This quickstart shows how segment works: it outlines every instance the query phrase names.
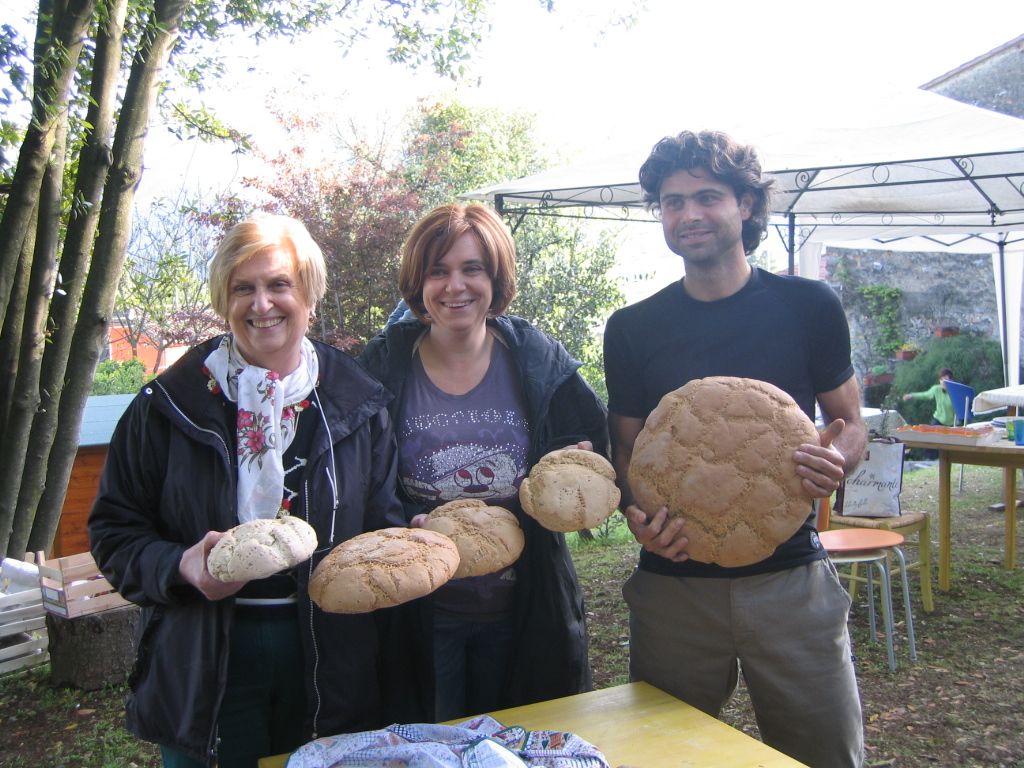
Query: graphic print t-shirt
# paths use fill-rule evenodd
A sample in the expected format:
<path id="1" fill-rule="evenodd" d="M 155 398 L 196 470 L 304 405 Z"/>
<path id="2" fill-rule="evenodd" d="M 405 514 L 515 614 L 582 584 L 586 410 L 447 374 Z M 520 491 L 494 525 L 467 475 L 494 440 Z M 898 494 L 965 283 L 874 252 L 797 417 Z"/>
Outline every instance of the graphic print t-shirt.
<path id="1" fill-rule="evenodd" d="M 488 371 L 476 387 L 463 395 L 451 395 L 437 388 L 428 377 L 417 353 L 414 357 L 398 423 L 399 479 L 408 496 L 432 509 L 454 499 L 479 499 L 489 505 L 512 508 L 516 502 L 519 486 L 526 474 L 529 433 L 525 402 L 511 355 L 502 343 L 494 342 Z M 514 570 L 509 568 L 495 574 L 451 581 L 435 594 L 435 605 L 453 612 L 498 617 L 510 609 L 514 585 Z"/>

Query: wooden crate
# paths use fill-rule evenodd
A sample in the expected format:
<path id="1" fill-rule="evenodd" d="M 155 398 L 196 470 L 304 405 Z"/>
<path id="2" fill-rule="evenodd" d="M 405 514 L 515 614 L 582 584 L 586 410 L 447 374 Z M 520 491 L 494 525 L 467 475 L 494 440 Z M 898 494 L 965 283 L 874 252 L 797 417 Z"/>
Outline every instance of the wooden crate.
<path id="1" fill-rule="evenodd" d="M 43 604 L 45 610 L 65 618 L 72 618 L 118 607 L 128 604 L 101 574 L 91 554 L 87 552 L 46 561 L 42 552 L 37 555 Z"/>
<path id="2" fill-rule="evenodd" d="M 0 593 L 0 674 L 6 673 L 43 663 L 49 659 L 48 650 L 48 641 L 45 624 L 45 611 L 43 607 L 41 589 L 37 587 L 12 594 Z"/>

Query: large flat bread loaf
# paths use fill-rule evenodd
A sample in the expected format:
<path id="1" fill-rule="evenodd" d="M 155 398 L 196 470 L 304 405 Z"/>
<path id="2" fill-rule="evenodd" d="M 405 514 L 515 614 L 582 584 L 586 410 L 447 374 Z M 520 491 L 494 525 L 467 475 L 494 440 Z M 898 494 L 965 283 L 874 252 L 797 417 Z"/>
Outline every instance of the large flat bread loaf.
<path id="1" fill-rule="evenodd" d="M 451 579 L 459 565 L 459 550 L 451 539 L 434 531 L 408 528 L 387 528 L 356 536 L 335 547 L 315 568 L 309 584 L 309 596 L 324 611 L 339 613 L 363 613 L 394 606 L 430 593 Z"/>
<path id="2" fill-rule="evenodd" d="M 210 551 L 207 560 L 207 567 L 212 576 L 223 582 L 244 581 L 263 578 L 287 569 L 307 560 L 316 548 L 317 538 L 315 531 L 309 524 L 297 517 L 285 516 L 272 519 L 259 519 L 243 523 L 229 530 Z"/>
<path id="3" fill-rule="evenodd" d="M 447 536 L 455 541 L 461 559 L 453 578 L 478 576 L 499 571 L 511 565 L 519 558 L 525 543 L 524 535 L 514 514 L 508 510 L 497 506 L 489 506 L 479 499 L 464 499 L 452 501 L 438 507 L 428 515 L 423 527 Z"/>
<path id="4" fill-rule="evenodd" d="M 731 567 L 753 564 L 768 557 L 797 531 L 811 512 L 811 499 L 800 483 L 792 453 L 803 443 L 820 444 L 814 424 L 785 391 L 760 380 L 730 377 L 710 377 L 689 382 L 681 388 L 665 395 L 649 416 L 634 445 L 629 471 L 629 482 L 638 506 L 651 516 L 666 505 L 671 515 L 684 517 L 683 533 L 689 538 L 688 553 L 695 560 Z"/>
<path id="5" fill-rule="evenodd" d="M 551 451 L 541 458 L 521 483 L 519 495 L 524 511 L 549 530 L 560 532 L 576 531 L 596 527 L 614 513 L 620 500 L 620 492 L 615 483 L 616 475 L 613 467 L 604 457 L 592 451 L 573 448 Z"/>

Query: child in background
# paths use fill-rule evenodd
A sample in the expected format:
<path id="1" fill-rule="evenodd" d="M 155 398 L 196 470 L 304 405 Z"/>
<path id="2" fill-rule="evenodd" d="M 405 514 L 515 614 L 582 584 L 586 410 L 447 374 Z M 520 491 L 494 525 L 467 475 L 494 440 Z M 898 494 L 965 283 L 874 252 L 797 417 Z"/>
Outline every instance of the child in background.
<path id="1" fill-rule="evenodd" d="M 903 396 L 903 401 L 933 399 L 935 404 L 930 424 L 934 425 L 953 426 L 955 419 L 955 414 L 952 402 L 945 385 L 946 381 L 952 379 L 952 371 L 948 368 L 942 368 L 938 375 L 938 383 L 923 392 L 908 393 Z M 938 458 L 938 450 L 926 449 L 925 454 L 927 460 L 934 460 Z"/>
<path id="2" fill-rule="evenodd" d="M 952 378 L 952 371 L 948 368 L 944 368 L 939 371 L 938 382 L 927 390 L 920 392 L 908 393 L 903 396 L 903 401 L 914 400 L 923 400 L 927 399 L 934 400 L 935 404 L 931 422 L 932 425 L 953 426 L 955 417 L 952 401 L 946 389 L 945 382 Z"/>

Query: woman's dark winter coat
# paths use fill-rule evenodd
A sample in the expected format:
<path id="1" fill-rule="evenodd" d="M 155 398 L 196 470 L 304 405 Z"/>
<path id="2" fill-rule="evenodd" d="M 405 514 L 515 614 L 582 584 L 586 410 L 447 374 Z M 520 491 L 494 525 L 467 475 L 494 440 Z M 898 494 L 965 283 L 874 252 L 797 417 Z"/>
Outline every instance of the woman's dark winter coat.
<path id="1" fill-rule="evenodd" d="M 220 341 L 219 337 L 199 346 L 142 390 L 120 421 L 112 439 L 98 497 L 89 520 L 91 549 L 101 571 L 125 598 L 143 607 L 127 712 L 128 729 L 141 738 L 181 750 L 204 762 L 213 760 L 218 711 L 224 694 L 234 598 L 210 602 L 180 576 L 177 568 L 183 552 L 211 530 L 224 531 L 236 525 L 235 406 L 210 390 L 203 362 Z M 391 396 L 350 358 L 328 346 L 315 343 L 321 379 L 316 391 L 323 411 L 308 409 L 303 416 L 318 419 L 302 489 L 289 511 L 310 523 L 318 533 L 318 549 L 309 561 L 299 566 L 299 620 L 304 648 L 309 737 L 381 727 L 389 717 L 381 711 L 379 640 L 375 616 L 326 614 L 310 601 L 306 588 L 313 568 L 336 544 L 368 530 L 405 523 L 396 495 L 396 454 L 387 404 Z M 337 477 L 337 507 L 330 482 Z"/>
<path id="2" fill-rule="evenodd" d="M 506 707 L 579 693 L 592 688 L 583 598 L 563 534 L 548 531 L 518 508 L 514 510 L 525 533 L 525 550 L 516 565 L 515 638 L 516 651 L 504 689 L 507 693 Z M 527 467 L 532 467 L 545 453 L 589 439 L 595 450 L 605 456 L 608 448 L 606 414 L 597 396 L 578 374 L 580 363 L 572 359 L 561 345 L 520 318 L 501 315 L 487 324 L 500 334 L 516 362 L 527 404 L 531 435 Z M 429 598 L 415 602 L 411 610 L 395 611 L 389 618 L 395 622 L 412 622 L 405 634 L 393 627 L 392 640 L 417 638 L 416 647 L 406 652 L 390 650 L 389 659 L 408 658 L 410 667 L 392 671 L 401 681 L 416 677 L 419 687 L 417 699 L 406 698 L 406 705 L 416 702 L 419 707 L 402 712 L 406 720 L 433 720 L 432 652 L 430 647 Z M 359 361 L 395 395 L 390 407 L 394 418 L 400 410 L 405 385 L 412 362 L 415 342 L 427 328 L 416 320 L 407 320 L 390 326 L 368 344 Z M 404 497 L 407 520 L 424 508 Z"/>

